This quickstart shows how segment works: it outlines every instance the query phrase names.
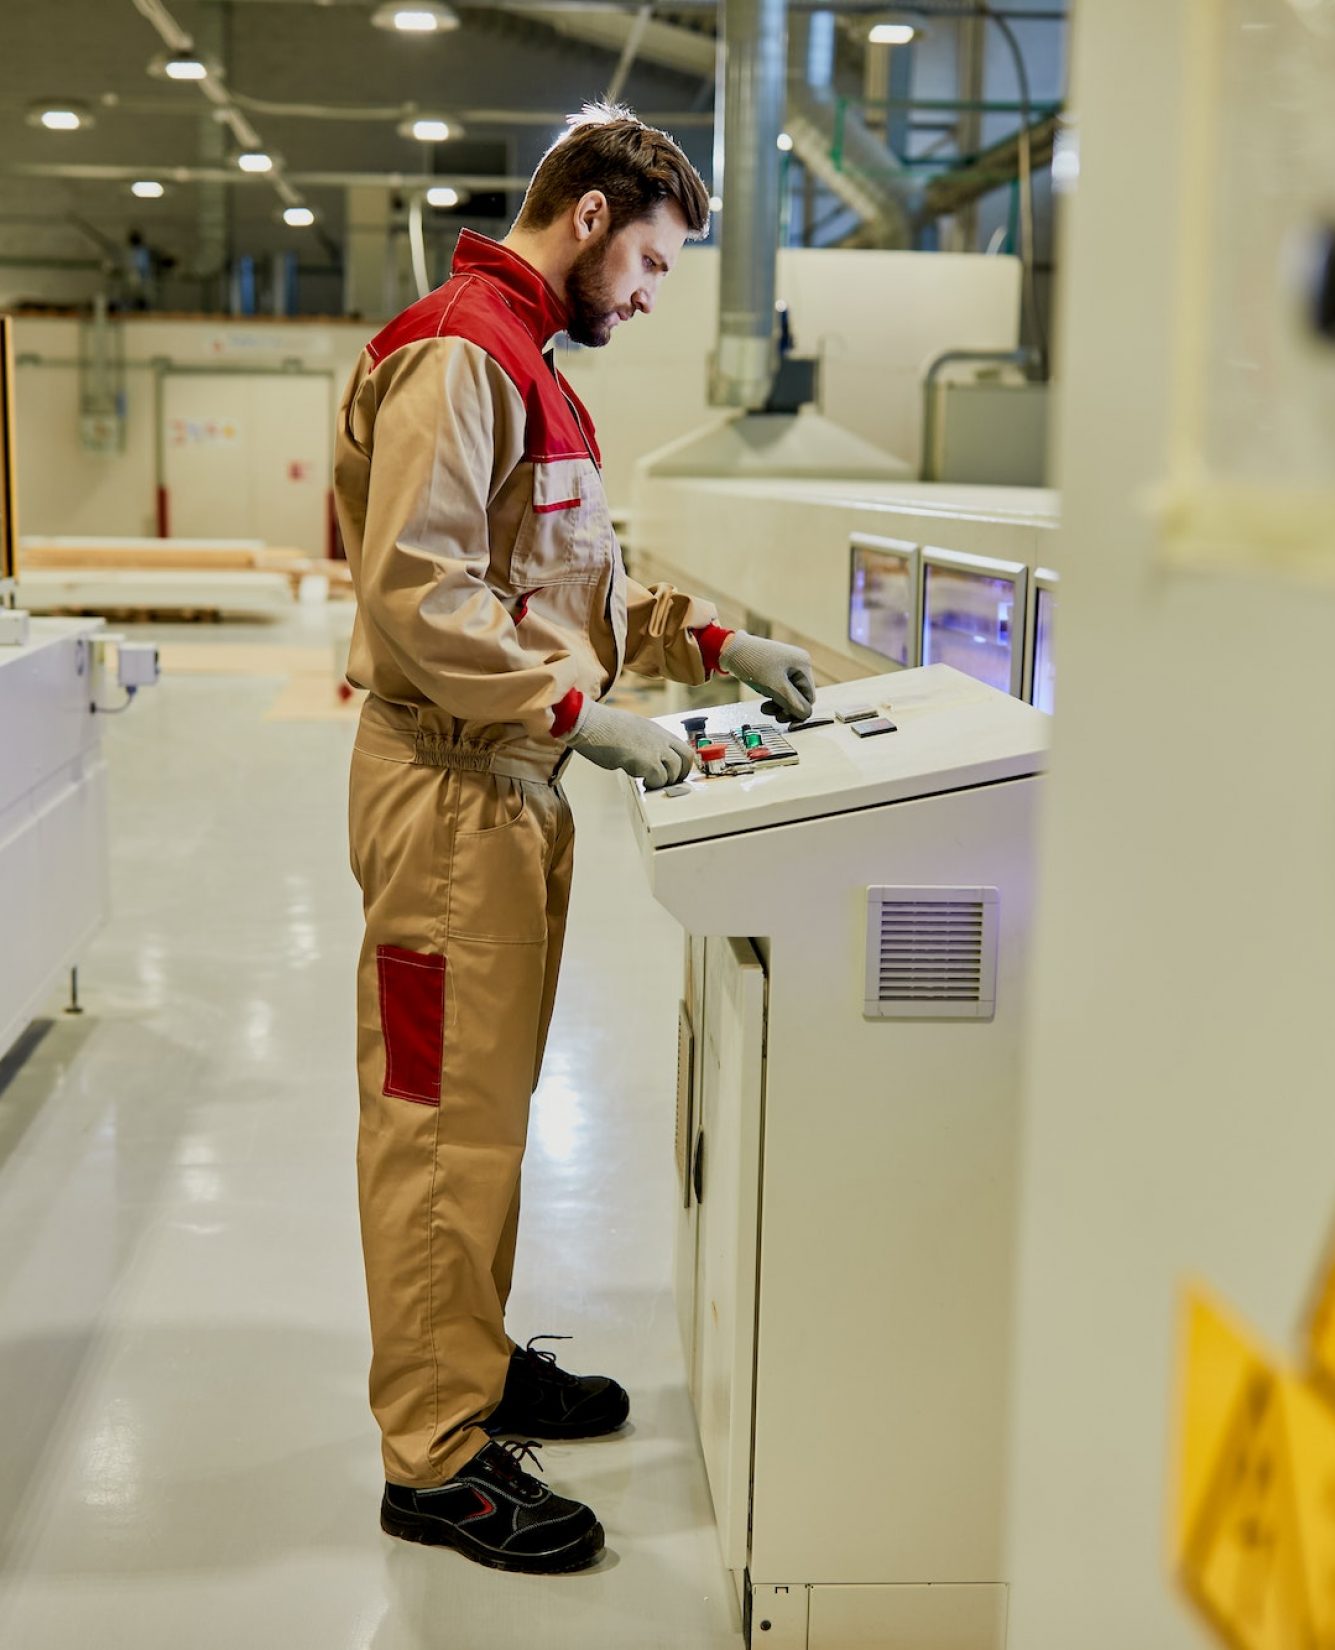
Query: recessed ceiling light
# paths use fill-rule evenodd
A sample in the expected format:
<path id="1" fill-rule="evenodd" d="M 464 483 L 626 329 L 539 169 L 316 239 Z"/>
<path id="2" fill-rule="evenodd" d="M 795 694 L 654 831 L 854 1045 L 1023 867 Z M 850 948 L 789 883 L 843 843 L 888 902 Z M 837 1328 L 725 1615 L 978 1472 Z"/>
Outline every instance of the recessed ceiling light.
<path id="1" fill-rule="evenodd" d="M 154 180 L 140 180 L 131 183 L 131 191 L 134 196 L 143 199 L 152 199 L 161 198 L 165 193 L 163 184 Z"/>
<path id="2" fill-rule="evenodd" d="M 78 102 L 46 100 L 30 106 L 27 118 L 29 123 L 53 131 L 74 131 L 93 124 L 93 117 L 86 105 Z"/>
<path id="3" fill-rule="evenodd" d="M 911 43 L 919 31 L 912 23 L 882 23 L 872 26 L 868 36 L 869 43 L 880 45 L 905 45 Z"/>
<path id="4" fill-rule="evenodd" d="M 400 135 L 410 137 L 422 142 L 439 142 L 462 137 L 464 128 L 457 122 L 437 115 L 414 117 L 401 123 L 398 128 Z"/>
<path id="5" fill-rule="evenodd" d="M 440 208 L 450 208 L 460 205 L 465 198 L 460 191 L 448 186 L 438 186 L 427 189 L 426 200 L 429 205 Z"/>
<path id="6" fill-rule="evenodd" d="M 238 168 L 245 172 L 260 174 L 271 172 L 273 168 L 273 159 L 268 153 L 260 151 L 242 151 L 236 157 Z"/>
<path id="7" fill-rule="evenodd" d="M 310 208 L 303 206 L 290 206 L 283 211 L 283 222 L 291 227 L 307 227 L 312 225 L 316 217 Z"/>
<path id="8" fill-rule="evenodd" d="M 459 26 L 459 18 L 450 6 L 436 3 L 432 0 L 399 0 L 399 3 L 381 4 L 372 14 L 372 23 L 381 29 L 420 34 L 450 31 Z"/>
<path id="9" fill-rule="evenodd" d="M 794 144 L 793 139 L 790 134 L 785 131 L 781 131 L 776 140 L 777 148 L 781 151 L 786 153 L 792 151 Z"/>

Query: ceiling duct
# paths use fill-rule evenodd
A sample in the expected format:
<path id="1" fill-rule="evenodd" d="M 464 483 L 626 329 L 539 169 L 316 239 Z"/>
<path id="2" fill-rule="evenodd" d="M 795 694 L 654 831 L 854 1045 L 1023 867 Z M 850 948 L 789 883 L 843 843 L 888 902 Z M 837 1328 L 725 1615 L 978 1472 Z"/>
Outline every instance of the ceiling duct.
<path id="1" fill-rule="evenodd" d="M 642 459 L 636 470 L 646 477 L 708 476 L 756 479 L 769 477 L 874 480 L 902 479 L 913 475 L 909 465 L 826 418 L 814 404 L 794 408 L 775 387 L 778 352 L 775 308 L 780 220 L 780 152 L 778 146 L 787 87 L 786 13 L 784 0 L 725 0 L 717 95 L 722 104 L 722 164 L 715 160 L 715 186 L 721 194 L 720 311 L 717 350 L 710 369 L 710 401 L 732 410 Z"/>
<path id="2" fill-rule="evenodd" d="M 715 187 L 723 199 L 720 230 L 720 311 L 718 345 L 709 389 L 713 405 L 759 409 L 766 404 L 774 377 L 776 268 L 780 215 L 780 152 L 776 143 L 782 127 L 786 86 L 786 0 L 725 0 L 719 55 L 717 102 L 722 107 L 723 163 L 721 179 L 716 165 Z"/>

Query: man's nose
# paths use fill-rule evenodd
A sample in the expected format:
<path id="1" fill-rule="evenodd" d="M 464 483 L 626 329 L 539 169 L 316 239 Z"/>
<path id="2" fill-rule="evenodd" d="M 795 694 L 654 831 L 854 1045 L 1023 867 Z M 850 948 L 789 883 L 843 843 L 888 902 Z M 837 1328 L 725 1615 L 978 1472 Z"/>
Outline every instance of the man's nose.
<path id="1" fill-rule="evenodd" d="M 642 287 L 634 295 L 632 302 L 635 309 L 646 314 L 652 313 L 655 299 L 652 291 Z"/>

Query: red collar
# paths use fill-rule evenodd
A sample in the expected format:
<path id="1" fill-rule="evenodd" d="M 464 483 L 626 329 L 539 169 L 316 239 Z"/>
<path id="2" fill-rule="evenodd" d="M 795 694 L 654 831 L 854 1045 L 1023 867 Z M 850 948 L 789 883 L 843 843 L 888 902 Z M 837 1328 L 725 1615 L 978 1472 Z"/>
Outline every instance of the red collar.
<path id="1" fill-rule="evenodd" d="M 568 318 L 566 308 L 541 273 L 524 259 L 498 242 L 466 228 L 461 231 L 452 263 L 451 276 L 477 276 L 499 289 L 507 304 L 518 317 L 538 347 L 543 348 L 552 336 L 564 329 Z"/>

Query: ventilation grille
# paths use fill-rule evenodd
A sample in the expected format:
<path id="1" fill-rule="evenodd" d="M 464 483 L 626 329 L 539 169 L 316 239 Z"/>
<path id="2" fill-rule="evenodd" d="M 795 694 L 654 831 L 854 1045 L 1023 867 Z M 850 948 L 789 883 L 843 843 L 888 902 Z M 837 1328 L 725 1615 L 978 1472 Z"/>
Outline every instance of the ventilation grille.
<path id="1" fill-rule="evenodd" d="M 867 965 L 864 1012 L 867 1017 L 908 1018 L 990 1018 L 995 1012 L 998 893 L 995 888 L 880 888 L 868 889 Z"/>

